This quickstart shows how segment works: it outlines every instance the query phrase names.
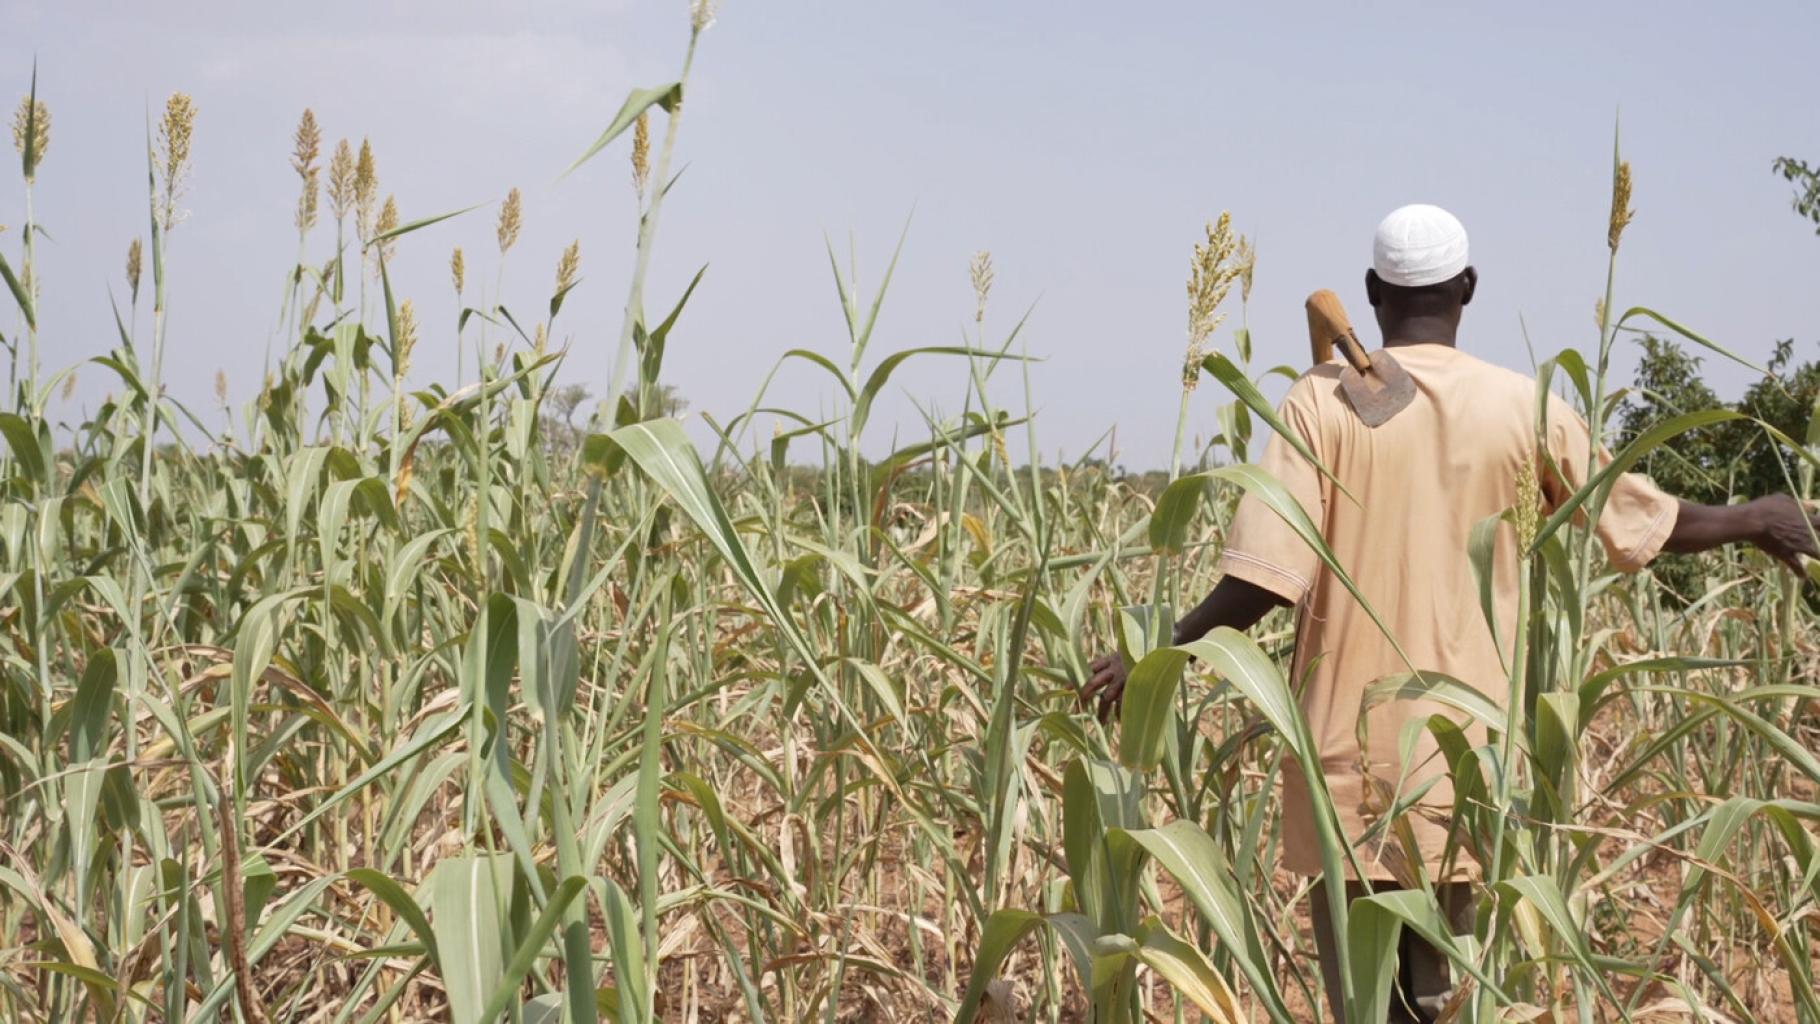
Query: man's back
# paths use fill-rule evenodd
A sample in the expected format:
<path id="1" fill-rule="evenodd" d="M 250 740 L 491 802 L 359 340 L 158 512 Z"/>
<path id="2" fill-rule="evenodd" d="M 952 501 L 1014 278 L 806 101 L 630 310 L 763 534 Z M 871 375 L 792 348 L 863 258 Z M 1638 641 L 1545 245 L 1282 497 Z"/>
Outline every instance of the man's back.
<path id="1" fill-rule="evenodd" d="M 1483 595 L 1467 552 L 1475 525 L 1514 506 L 1526 474 L 1551 505 L 1583 481 L 1589 446 L 1583 423 L 1561 400 L 1550 397 L 1545 460 L 1537 451 L 1535 382 L 1443 344 L 1398 345 L 1394 354 L 1417 385 L 1412 405 L 1375 429 L 1362 424 L 1338 389 L 1338 363 L 1319 366 L 1294 384 L 1281 409 L 1283 418 L 1350 494 L 1350 498 L 1278 437 L 1269 442 L 1261 465 L 1288 487 L 1318 525 L 1331 549 L 1410 659 L 1406 663 L 1372 619 L 1288 527 L 1257 502 L 1245 502 L 1234 520 L 1222 561 L 1225 571 L 1300 604 L 1294 679 L 1307 681 L 1302 701 L 1341 820 L 1355 839 L 1389 802 L 1400 780 L 1404 793 L 1445 771 L 1426 732 L 1421 735 L 1405 778 L 1400 760 L 1402 726 L 1436 712 L 1461 717 L 1438 705 L 1402 701 L 1379 705 L 1361 719 L 1362 693 L 1373 682 L 1415 669 L 1455 676 L 1501 704 L 1508 678 L 1500 651 L 1508 651 L 1516 610 L 1515 536 L 1507 525 L 1497 531 L 1491 585 Z M 1600 521 L 1600 533 L 1615 563 L 1626 569 L 1654 557 L 1673 524 L 1674 501 L 1638 477 L 1625 477 Z M 1292 768 L 1285 777 L 1285 864 L 1300 873 L 1319 873 L 1319 856 L 1306 789 Z M 1438 869 L 1452 797 L 1444 781 L 1430 791 L 1413 829 L 1431 870 Z M 1407 877 L 1399 850 L 1376 842 L 1360 845 L 1361 858 L 1376 877 Z M 1497 636 L 1486 623 L 1486 596 L 1498 627 Z"/>
<path id="2" fill-rule="evenodd" d="M 1506 653 L 1515 634 L 1519 568 L 1514 527 L 1500 520 L 1515 506 L 1525 523 L 1561 505 L 1587 478 L 1595 450 L 1584 424 L 1565 402 L 1539 393 L 1534 381 L 1455 351 L 1462 316 L 1480 284 L 1459 219 L 1435 206 L 1414 203 L 1391 212 L 1376 229 L 1364 288 L 1385 347 L 1414 383 L 1412 403 L 1370 429 L 1340 393 L 1338 364 L 1320 366 L 1296 382 L 1280 410 L 1293 442 L 1272 432 L 1260 463 L 1300 502 L 1382 626 L 1330 574 L 1311 546 L 1255 493 L 1242 498 L 1224 543 L 1221 579 L 1175 626 L 1170 640 L 1178 647 L 1218 629 L 1249 630 L 1277 606 L 1297 606 L 1297 651 L 1292 670 L 1328 791 L 1354 857 L 1373 887 L 1409 887 L 1420 874 L 1439 884 L 1432 897 L 1456 933 L 1473 927 L 1478 848 L 1445 858 L 1454 796 L 1426 725 L 1435 714 L 1465 727 L 1468 743 L 1483 743 L 1486 730 L 1446 705 L 1392 699 L 1366 711 L 1362 695 L 1376 681 L 1445 673 L 1501 704 L 1508 700 Z M 1634 572 L 1663 550 L 1689 553 L 1749 541 L 1799 574 L 1803 556 L 1820 560 L 1820 518 L 1789 495 L 1767 495 L 1743 504 L 1705 505 L 1678 501 L 1638 475 L 1612 479 L 1593 527 L 1613 568 Z M 1399 943 L 1396 1003 L 1419 1019 L 1434 1020 L 1455 994 L 1448 954 L 1406 931 Z M 1330 888 L 1323 880 L 1312 898 L 1314 931 L 1329 1007 L 1342 1020 L 1352 999 L 1342 966 L 1340 908 L 1365 890 L 1356 882 Z M 1280 844 L 1285 868 L 1320 877 L 1323 851 L 1312 813 L 1310 788 L 1294 759 L 1285 761 Z M 1127 666 L 1117 653 L 1096 658 L 1080 695 L 1106 719 L 1124 694 Z M 1353 332 L 1314 307 L 1310 331 Z M 1473 537 L 1484 541 L 1488 572 L 1474 574 Z M 1422 799 L 1388 830 L 1384 812 L 1415 799 Z"/>

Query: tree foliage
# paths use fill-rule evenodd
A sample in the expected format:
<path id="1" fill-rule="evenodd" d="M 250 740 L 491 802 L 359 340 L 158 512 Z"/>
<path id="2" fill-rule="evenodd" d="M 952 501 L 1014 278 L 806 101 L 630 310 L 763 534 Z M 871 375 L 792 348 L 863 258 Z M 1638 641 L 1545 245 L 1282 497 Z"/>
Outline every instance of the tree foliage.
<path id="1" fill-rule="evenodd" d="M 1820 235 L 1820 171 L 1810 167 L 1806 162 L 1784 156 L 1773 161 L 1771 169 L 1795 186 L 1795 194 L 1792 200 L 1792 206 L 1797 213 L 1815 224 L 1816 233 Z"/>
<path id="2" fill-rule="evenodd" d="M 1803 439 L 1820 393 L 1820 361 L 1795 362 L 1793 340 L 1780 341 L 1767 367 L 1771 373 L 1755 382 L 1734 402 L 1724 402 L 1703 379 L 1701 361 L 1670 340 L 1649 336 L 1644 339 L 1645 355 L 1638 368 L 1636 384 L 1621 413 L 1622 442 L 1627 442 L 1658 421 L 1677 414 L 1709 408 L 1731 408 L 1769 424 L 1790 438 Z M 1793 478 L 1792 455 L 1752 421 L 1729 421 L 1686 434 L 1676 445 L 1651 452 L 1640 463 L 1641 469 L 1668 490 L 1691 501 L 1717 503 L 1787 491 Z"/>
<path id="3" fill-rule="evenodd" d="M 1780 341 L 1767 367 L 1771 373 L 1755 382 L 1734 402 L 1724 402 L 1705 380 L 1701 360 L 1670 340 L 1647 335 L 1634 386 L 1620 414 L 1620 447 L 1661 421 L 1678 414 L 1710 408 L 1730 408 L 1772 425 L 1788 438 L 1803 439 L 1820 398 L 1820 361 L 1795 362 L 1793 340 Z M 1636 467 L 1669 492 L 1688 501 L 1716 505 L 1790 490 L 1794 475 L 1793 455 L 1751 420 L 1733 420 L 1688 432 L 1673 445 L 1652 450 Z M 1655 570 L 1671 590 L 1692 598 L 1704 590 L 1698 583 L 1710 567 L 1709 556 L 1666 556 Z"/>

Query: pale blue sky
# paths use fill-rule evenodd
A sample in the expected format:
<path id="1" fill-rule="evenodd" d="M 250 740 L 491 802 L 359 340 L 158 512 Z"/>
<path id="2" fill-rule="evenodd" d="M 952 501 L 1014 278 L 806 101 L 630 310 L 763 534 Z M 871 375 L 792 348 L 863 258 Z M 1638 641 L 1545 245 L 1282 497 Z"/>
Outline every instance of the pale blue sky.
<path id="1" fill-rule="evenodd" d="M 1330 286 L 1368 323 L 1361 281 L 1376 220 L 1405 201 L 1439 202 L 1466 222 L 1483 282 L 1462 346 L 1504 365 L 1528 368 L 1518 317 L 1541 352 L 1592 344 L 1592 304 L 1603 288 L 1611 131 L 1620 107 L 1638 209 L 1618 271 L 1619 305 L 1651 304 L 1759 360 L 1784 336 L 1812 357 L 1820 302 L 1820 239 L 1788 210 L 1789 187 L 1768 171 L 1781 153 L 1820 159 L 1813 41 L 1820 37 L 1820 8 L 1810 3 L 1402 5 L 1398 15 L 1296 5 L 730 1 L 702 43 L 679 156 L 689 168 L 666 208 L 648 304 L 665 308 L 700 264 L 713 264 L 671 344 L 666 374 L 695 405 L 725 420 L 749 403 L 759 378 L 785 349 L 803 345 L 843 358 L 844 335 L 822 238 L 856 239 L 863 288 L 873 286 L 912 207 L 909 240 L 871 352 L 955 342 L 973 312 L 965 265 L 973 249 L 991 249 L 998 273 L 987 327 L 1001 330 L 1034 302 L 1028 334 L 1044 452 L 1076 454 L 1116 421 L 1122 460 L 1138 467 L 1166 461 L 1184 336 L 1183 280 L 1202 222 L 1228 209 L 1261 250 L 1250 319 L 1262 361 L 1305 361 L 1302 296 Z M 527 227 L 505 270 L 507 306 L 542 308 L 561 247 L 580 236 L 585 280 L 566 305 L 557 334 L 574 342 L 565 377 L 605 390 L 629 266 L 634 217 L 623 143 L 566 181 L 556 177 L 605 124 L 630 87 L 664 80 L 679 60 L 687 26 L 683 0 L 598 3 L 110 3 L 10 0 L 0 7 L 0 92 L 23 94 L 34 54 L 55 128 L 38 184 L 37 214 L 56 241 L 41 246 L 45 359 L 53 369 L 105 352 L 114 336 L 105 287 L 119 285 L 126 243 L 145 230 L 143 117 L 174 88 L 192 92 L 200 110 L 189 218 L 171 240 L 172 313 L 167 374 L 174 394 L 211 416 L 214 371 L 226 370 L 237 405 L 252 394 L 295 246 L 289 135 L 302 107 L 313 106 L 328 138 L 371 136 L 382 180 L 409 219 L 525 190 Z M 394 284 L 427 318 L 414 380 L 453 374 L 448 249 L 467 247 L 471 282 L 495 278 L 492 209 L 401 239 Z M 911 396 L 953 412 L 964 394 L 961 365 L 912 361 L 875 415 L 869 450 L 922 433 Z M 782 374 L 771 399 L 809 412 L 832 407 L 833 391 L 801 365 Z M 16 253 L 22 196 L 11 163 L 0 180 L 0 244 Z M 83 369 L 74 402 L 92 406 L 110 385 L 100 367 Z M 1197 426 L 1213 430 L 1217 386 L 1196 395 Z M 1720 391 L 1737 392 L 1747 375 L 1707 360 Z M 333 231 L 319 228 L 311 252 L 326 257 Z"/>

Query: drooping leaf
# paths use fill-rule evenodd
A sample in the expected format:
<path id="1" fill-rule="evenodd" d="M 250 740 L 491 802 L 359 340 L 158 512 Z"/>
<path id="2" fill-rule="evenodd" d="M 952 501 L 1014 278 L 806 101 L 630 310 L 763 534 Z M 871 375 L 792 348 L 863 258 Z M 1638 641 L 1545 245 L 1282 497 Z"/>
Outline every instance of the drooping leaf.
<path id="1" fill-rule="evenodd" d="M 1008 908 L 995 911 L 987 918 L 983 928 L 966 989 L 953 1017 L 954 1024 L 971 1024 L 977 1017 L 988 986 L 996 977 L 999 969 L 1010 952 L 1032 931 L 1044 923 L 1042 916 L 1033 912 Z"/>
<path id="2" fill-rule="evenodd" d="M 416 231 L 443 221 L 460 216 L 489 204 L 482 203 L 459 209 L 410 221 L 376 235 L 366 241 L 363 248 L 371 248 L 378 244 Z"/>
<path id="3" fill-rule="evenodd" d="M 1609 485 L 1645 455 L 1680 434 L 1717 423 L 1749 418 L 1740 413 L 1725 409 L 1707 409 L 1686 413 L 1657 424 L 1637 437 L 1569 497 L 1559 505 L 1542 525 L 1529 551 L 1534 552 L 1579 511 L 1586 502 Z"/>
<path id="4" fill-rule="evenodd" d="M 634 89 L 602 133 L 563 173 L 564 178 L 590 159 L 632 125 L 638 117 L 652 106 L 657 105 L 667 112 L 672 112 L 682 96 L 682 82 L 670 82 L 656 87 Z"/>
<path id="5" fill-rule="evenodd" d="M 1245 898 L 1226 867 L 1226 858 L 1212 838 L 1194 821 L 1177 820 L 1154 829 L 1132 830 L 1127 834 L 1170 874 L 1233 959 L 1272 1020 L 1284 1024 L 1293 1020 L 1278 989 L 1268 956 L 1257 940 L 1257 931 L 1247 919 L 1243 904 Z"/>
<path id="6" fill-rule="evenodd" d="M 5 258 L 4 254 L 0 254 L 0 280 L 4 280 L 12 294 L 29 328 L 36 329 L 35 307 L 31 296 Z"/>
<path id="7" fill-rule="evenodd" d="M 1216 352 L 1206 356 L 1201 365 L 1240 399 L 1243 404 L 1262 419 L 1281 437 L 1333 484 L 1336 489 L 1356 503 L 1356 499 L 1316 456 L 1305 440 L 1278 415 L 1274 407 L 1244 373 L 1223 354 Z"/>
<path id="8" fill-rule="evenodd" d="M 1148 966 L 1199 1009 L 1213 1024 L 1240 1024 L 1248 1019 L 1236 994 L 1201 951 L 1168 930 L 1159 920 L 1152 918 L 1141 927 L 1137 937 L 1136 959 Z"/>
<path id="9" fill-rule="evenodd" d="M 433 965 L 440 963 L 436 934 L 423 910 L 412 896 L 396 881 L 382 872 L 371 868 L 356 868 L 348 871 L 346 877 L 367 889 L 383 902 L 408 925 L 424 948 Z"/>

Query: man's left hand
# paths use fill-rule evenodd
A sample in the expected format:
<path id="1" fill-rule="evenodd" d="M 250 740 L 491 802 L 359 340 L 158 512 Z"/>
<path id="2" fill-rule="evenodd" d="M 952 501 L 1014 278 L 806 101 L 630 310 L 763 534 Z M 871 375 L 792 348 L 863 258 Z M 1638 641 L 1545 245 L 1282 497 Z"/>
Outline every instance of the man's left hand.
<path id="1" fill-rule="evenodd" d="M 1116 651 L 1102 656 L 1093 661 L 1090 666 L 1090 679 L 1082 689 L 1079 698 L 1082 705 L 1090 705 L 1098 694 L 1097 716 L 1103 724 L 1109 722 L 1111 716 L 1121 702 L 1127 674 L 1123 659 Z"/>

